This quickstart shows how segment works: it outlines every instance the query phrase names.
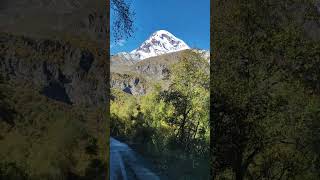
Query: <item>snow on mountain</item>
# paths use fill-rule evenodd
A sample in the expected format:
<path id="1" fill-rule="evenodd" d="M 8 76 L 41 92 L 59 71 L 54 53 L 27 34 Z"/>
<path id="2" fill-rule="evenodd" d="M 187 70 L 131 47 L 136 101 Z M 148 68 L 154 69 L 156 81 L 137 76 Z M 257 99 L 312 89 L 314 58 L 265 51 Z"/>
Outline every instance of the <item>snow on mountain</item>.
<path id="1" fill-rule="evenodd" d="M 120 52 L 114 56 L 121 60 L 121 63 L 129 64 L 133 64 L 137 62 L 148 58 L 157 56 L 174 52 L 190 49 L 195 52 L 199 53 L 202 57 L 206 59 L 210 62 L 210 52 L 206 50 L 198 49 L 192 49 L 182 40 L 174 36 L 174 35 L 169 32 L 165 30 L 161 30 L 154 32 L 147 40 L 143 42 L 141 46 L 134 50 L 130 52 Z"/>
<path id="2" fill-rule="evenodd" d="M 172 34 L 169 32 L 165 30 L 159 30 L 154 33 L 138 48 L 130 52 L 130 54 L 132 54 L 133 59 L 138 60 L 142 60 L 147 58 L 156 56 L 168 53 L 175 52 L 191 48 L 182 40 L 176 37 Z"/>
<path id="3" fill-rule="evenodd" d="M 129 53 L 122 52 L 117 54 L 129 60 L 139 61 L 147 58 L 152 57 L 158 56 L 164 54 L 175 52 L 191 48 L 182 40 L 176 37 L 172 34 L 169 32 L 165 30 L 160 30 L 155 32 L 147 39 L 147 40 L 143 42 L 141 46 L 134 50 Z"/>

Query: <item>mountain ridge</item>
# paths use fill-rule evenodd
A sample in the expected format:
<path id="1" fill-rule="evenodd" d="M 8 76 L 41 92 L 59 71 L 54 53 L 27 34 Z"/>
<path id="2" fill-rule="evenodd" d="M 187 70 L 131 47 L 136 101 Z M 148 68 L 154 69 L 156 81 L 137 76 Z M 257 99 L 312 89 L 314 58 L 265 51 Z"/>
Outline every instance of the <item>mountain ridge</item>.
<path id="1" fill-rule="evenodd" d="M 114 55 L 111 55 L 111 65 L 117 65 L 122 64 L 129 65 L 133 65 L 144 60 L 163 55 L 177 52 L 185 50 L 191 50 L 200 54 L 209 61 L 210 57 L 210 54 L 208 50 L 198 49 L 189 47 L 184 41 L 178 38 L 171 33 L 165 30 L 158 30 L 150 35 L 148 39 L 143 42 L 139 47 L 129 52 L 120 52 Z"/>
<path id="2" fill-rule="evenodd" d="M 180 50 L 190 49 L 190 47 L 182 40 L 178 38 L 171 33 L 165 30 L 159 30 L 155 32 L 145 41 L 136 49 L 130 52 L 130 54 L 132 54 L 134 59 L 141 60 L 152 57 L 173 52 L 182 51 Z"/>
<path id="3" fill-rule="evenodd" d="M 143 42 L 139 47 L 135 49 L 130 52 L 121 52 L 114 55 L 115 56 L 121 56 L 130 62 L 131 61 L 140 61 L 148 58 L 157 56 L 165 54 L 179 51 L 189 49 L 191 48 L 182 40 L 178 38 L 171 33 L 165 30 L 159 30 L 151 34 L 148 39 Z"/>

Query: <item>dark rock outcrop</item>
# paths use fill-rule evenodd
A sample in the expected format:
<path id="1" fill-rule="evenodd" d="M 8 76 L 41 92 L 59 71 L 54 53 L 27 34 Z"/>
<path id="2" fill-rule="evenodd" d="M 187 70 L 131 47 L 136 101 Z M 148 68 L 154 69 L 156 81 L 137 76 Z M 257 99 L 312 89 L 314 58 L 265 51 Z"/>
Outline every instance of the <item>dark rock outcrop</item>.
<path id="1" fill-rule="evenodd" d="M 153 77 L 158 80 L 167 79 L 168 79 L 169 75 L 169 66 L 166 64 L 141 64 L 134 66 L 133 70 L 141 74 L 144 74 L 150 77 Z"/>
<path id="2" fill-rule="evenodd" d="M 113 73 L 111 75 L 111 80 L 110 84 L 111 88 L 121 89 L 123 91 L 129 94 L 136 95 L 142 95 L 146 94 L 147 90 L 148 90 L 147 86 L 147 82 L 144 78 L 137 76 L 125 74 Z"/>
<path id="3" fill-rule="evenodd" d="M 18 36 L 14 36 L 6 34 L 0 34 L 0 74 L 8 81 L 18 82 L 21 84 L 27 83 L 32 85 L 34 89 L 45 95 L 49 98 L 71 104 L 89 106 L 104 106 L 107 102 L 107 89 L 106 54 L 99 52 L 94 54 L 93 50 L 81 48 L 62 41 L 42 40 L 36 40 Z"/>

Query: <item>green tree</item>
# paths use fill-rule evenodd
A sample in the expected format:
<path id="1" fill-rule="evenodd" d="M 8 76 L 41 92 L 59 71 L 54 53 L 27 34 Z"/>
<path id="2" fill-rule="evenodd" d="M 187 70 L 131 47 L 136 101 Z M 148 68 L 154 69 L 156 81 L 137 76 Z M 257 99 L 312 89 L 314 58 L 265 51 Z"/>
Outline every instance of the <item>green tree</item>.
<path id="1" fill-rule="evenodd" d="M 211 140 L 213 155 L 212 161 L 213 165 L 212 171 L 215 178 L 244 179 L 317 179 L 316 171 L 311 167 L 315 158 L 317 157 L 316 153 L 310 153 L 312 145 L 317 143 L 310 141 L 311 122 L 317 121 L 319 104 L 314 102 L 320 101 L 317 91 L 319 80 L 315 69 L 319 66 L 319 43 L 309 38 L 290 7 L 300 3 L 307 7 L 313 7 L 306 2 L 294 1 L 292 5 L 285 1 L 261 1 L 251 0 L 245 2 L 233 1 L 225 3 L 217 2 L 217 8 L 224 11 L 219 11 L 215 15 L 216 20 L 213 28 L 216 35 L 213 58 L 211 69 L 212 74 L 211 83 L 211 106 L 212 118 Z"/>
<path id="2" fill-rule="evenodd" d="M 127 136 L 132 137 L 134 133 L 134 127 L 135 123 L 134 118 L 138 115 L 138 111 L 137 107 L 138 103 L 135 97 L 129 95 L 125 93 L 118 90 L 113 89 L 112 92 L 115 97 L 115 99 L 111 102 L 110 106 L 111 120 L 111 124 L 110 128 L 111 130 L 111 134 L 114 136 Z"/>
<path id="3" fill-rule="evenodd" d="M 176 125 L 176 135 L 181 145 L 184 145 L 188 148 L 192 148 L 188 145 L 201 136 L 204 140 L 208 140 L 209 132 L 209 75 L 208 62 L 198 54 L 193 52 L 186 52 L 181 60 L 170 69 L 171 74 L 170 75 L 171 84 L 168 90 L 161 93 L 161 98 L 167 103 L 171 104 L 174 108 L 174 116 L 170 119 L 168 119 L 169 123 Z"/>

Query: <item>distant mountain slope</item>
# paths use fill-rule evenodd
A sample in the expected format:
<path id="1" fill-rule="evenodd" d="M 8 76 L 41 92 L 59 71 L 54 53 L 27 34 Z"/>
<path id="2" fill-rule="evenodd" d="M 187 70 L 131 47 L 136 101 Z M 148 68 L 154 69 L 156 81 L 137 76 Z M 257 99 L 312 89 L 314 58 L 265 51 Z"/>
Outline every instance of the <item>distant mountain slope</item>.
<path id="1" fill-rule="evenodd" d="M 142 95 L 148 92 L 153 81 L 154 82 L 159 82 L 163 80 L 166 81 L 169 75 L 169 69 L 171 64 L 178 62 L 184 52 L 189 51 L 187 50 L 171 53 L 149 58 L 132 64 L 125 63 L 113 64 L 111 66 L 111 88 L 116 88 L 133 95 Z M 113 58 L 118 58 L 117 56 Z"/>
<path id="2" fill-rule="evenodd" d="M 125 63 L 111 64 L 111 87 L 114 88 L 120 89 L 126 92 L 130 90 L 129 94 L 138 95 L 143 95 L 148 92 L 153 83 L 160 83 L 166 87 L 169 83 L 170 71 L 172 65 L 179 62 L 188 53 L 197 52 L 195 53 L 200 53 L 201 56 L 205 58 L 209 53 L 201 50 L 187 49 L 181 51 L 170 53 L 148 58 L 134 63 Z M 118 57 L 111 57 L 114 58 L 120 58 Z M 209 62 L 208 67 L 209 69 Z M 119 59 L 116 60 L 119 61 Z"/>

